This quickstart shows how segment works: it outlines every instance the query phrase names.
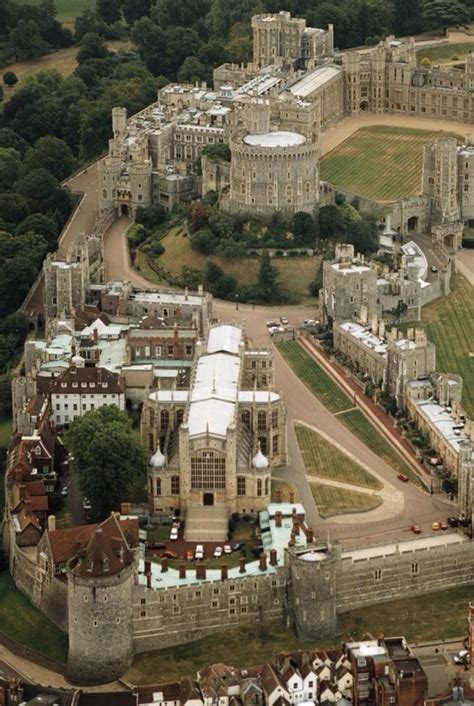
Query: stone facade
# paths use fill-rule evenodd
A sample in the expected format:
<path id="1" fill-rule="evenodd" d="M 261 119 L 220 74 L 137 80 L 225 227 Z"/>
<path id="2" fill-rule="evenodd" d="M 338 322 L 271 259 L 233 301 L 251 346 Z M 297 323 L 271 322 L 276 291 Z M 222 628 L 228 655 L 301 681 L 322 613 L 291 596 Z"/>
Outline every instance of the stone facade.
<path id="1" fill-rule="evenodd" d="M 185 511 L 194 505 L 223 505 L 228 512 L 257 512 L 269 504 L 271 491 L 270 478 L 272 468 L 287 462 L 286 413 L 281 396 L 272 391 L 273 375 L 273 362 L 270 350 L 247 349 L 240 329 L 234 326 L 217 326 L 210 329 L 206 349 L 200 344 L 189 380 L 173 390 L 158 389 L 150 392 L 142 411 L 141 433 L 152 457 L 149 478 L 149 495 L 153 514 L 169 513 L 180 509 Z"/>

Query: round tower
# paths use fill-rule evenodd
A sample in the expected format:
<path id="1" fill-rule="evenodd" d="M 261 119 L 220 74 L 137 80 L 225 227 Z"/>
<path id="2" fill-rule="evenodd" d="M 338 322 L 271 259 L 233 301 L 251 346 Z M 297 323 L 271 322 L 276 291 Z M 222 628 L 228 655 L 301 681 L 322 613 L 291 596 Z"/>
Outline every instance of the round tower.
<path id="1" fill-rule="evenodd" d="M 68 677 L 74 684 L 97 684 L 110 682 L 120 678 L 130 666 L 133 658 L 132 595 L 136 569 L 135 550 L 131 548 L 123 535 L 117 515 L 112 514 L 95 532 L 85 549 L 79 551 L 77 556 L 70 561 L 67 567 L 68 589 L 68 614 L 69 650 L 67 666 Z"/>
<path id="2" fill-rule="evenodd" d="M 304 549 L 297 549 L 291 546 L 287 551 L 287 559 L 290 569 L 289 596 L 289 611 L 292 616 L 295 628 L 299 637 L 303 639 L 320 639 L 333 638 L 337 633 L 336 594 L 336 572 L 340 557 L 339 547 L 332 548 L 315 542 Z"/>
<path id="3" fill-rule="evenodd" d="M 142 162 L 131 162 L 129 170 L 129 174 L 131 198 L 130 203 L 132 213 L 131 214 L 134 219 L 137 207 L 144 207 L 149 206 L 152 202 L 152 165 L 150 160 L 146 160 Z"/>

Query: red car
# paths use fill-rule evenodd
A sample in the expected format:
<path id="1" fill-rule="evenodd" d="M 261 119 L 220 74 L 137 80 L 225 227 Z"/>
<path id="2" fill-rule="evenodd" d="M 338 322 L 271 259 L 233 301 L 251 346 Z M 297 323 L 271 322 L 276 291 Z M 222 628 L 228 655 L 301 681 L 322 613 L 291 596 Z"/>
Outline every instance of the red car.
<path id="1" fill-rule="evenodd" d="M 408 476 L 407 476 L 404 474 L 401 473 L 397 475 L 397 477 L 400 481 L 404 482 L 408 482 L 409 480 Z"/>
<path id="2" fill-rule="evenodd" d="M 188 550 L 186 553 L 186 560 L 188 561 L 192 561 L 194 557 L 193 552 L 192 550 Z"/>
<path id="3" fill-rule="evenodd" d="M 447 530 L 449 527 L 448 523 L 446 521 L 442 521 L 438 524 L 440 524 L 440 529 L 443 530 Z"/>
<path id="4" fill-rule="evenodd" d="M 421 532 L 421 527 L 415 524 L 411 527 L 411 531 L 415 534 L 420 534 Z"/>
<path id="5" fill-rule="evenodd" d="M 162 556 L 169 559 L 177 559 L 178 557 L 178 556 L 175 552 L 168 550 L 164 552 Z"/>

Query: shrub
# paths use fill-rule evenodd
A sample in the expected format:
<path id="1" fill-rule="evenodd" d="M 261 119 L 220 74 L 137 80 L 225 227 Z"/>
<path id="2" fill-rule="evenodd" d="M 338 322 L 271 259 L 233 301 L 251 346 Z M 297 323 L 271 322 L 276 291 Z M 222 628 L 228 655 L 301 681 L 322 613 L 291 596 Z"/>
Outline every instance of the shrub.
<path id="1" fill-rule="evenodd" d="M 5 85 L 10 86 L 16 85 L 18 82 L 18 78 L 15 73 L 11 71 L 8 71 L 3 74 L 3 81 Z"/>

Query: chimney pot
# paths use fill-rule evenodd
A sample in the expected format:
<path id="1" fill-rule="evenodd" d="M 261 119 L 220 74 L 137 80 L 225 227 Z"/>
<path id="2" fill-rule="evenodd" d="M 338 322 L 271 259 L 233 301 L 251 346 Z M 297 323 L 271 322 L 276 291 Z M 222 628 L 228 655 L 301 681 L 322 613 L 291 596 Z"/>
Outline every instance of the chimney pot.
<path id="1" fill-rule="evenodd" d="M 313 543 L 314 539 L 314 532 L 312 528 L 308 528 L 306 533 L 307 543 L 309 544 Z"/>
<path id="2" fill-rule="evenodd" d="M 186 577 L 186 565 L 184 561 L 179 563 L 179 578 L 181 579 L 185 579 Z"/>
<path id="3" fill-rule="evenodd" d="M 202 563 L 198 563 L 197 565 L 196 563 L 196 579 L 199 580 L 205 580 L 206 578 L 206 565 Z"/>
<path id="4" fill-rule="evenodd" d="M 167 557 L 163 557 L 161 561 L 161 573 L 167 572 L 168 570 L 168 559 Z"/>
<path id="5" fill-rule="evenodd" d="M 239 559 L 239 573 L 245 573 L 246 571 L 246 566 L 245 568 L 246 562 L 246 558 L 243 556 L 242 555 Z"/>
<path id="6" fill-rule="evenodd" d="M 272 548 L 270 551 L 270 565 L 273 566 L 277 566 L 277 553 L 276 549 Z"/>
<path id="7" fill-rule="evenodd" d="M 228 576 L 228 567 L 226 564 L 222 564 L 221 567 L 221 579 L 222 581 L 227 580 Z"/>
<path id="8" fill-rule="evenodd" d="M 266 571 L 267 569 L 267 559 L 266 554 L 262 552 L 259 557 L 259 569 L 262 571 Z"/>
<path id="9" fill-rule="evenodd" d="M 152 584 L 151 582 L 152 576 L 151 572 L 147 572 L 146 575 L 147 584 L 147 588 L 150 589 L 152 588 Z"/>
<path id="10" fill-rule="evenodd" d="M 151 563 L 149 560 L 145 560 L 144 565 L 144 570 L 145 574 L 149 573 L 151 570 Z"/>

